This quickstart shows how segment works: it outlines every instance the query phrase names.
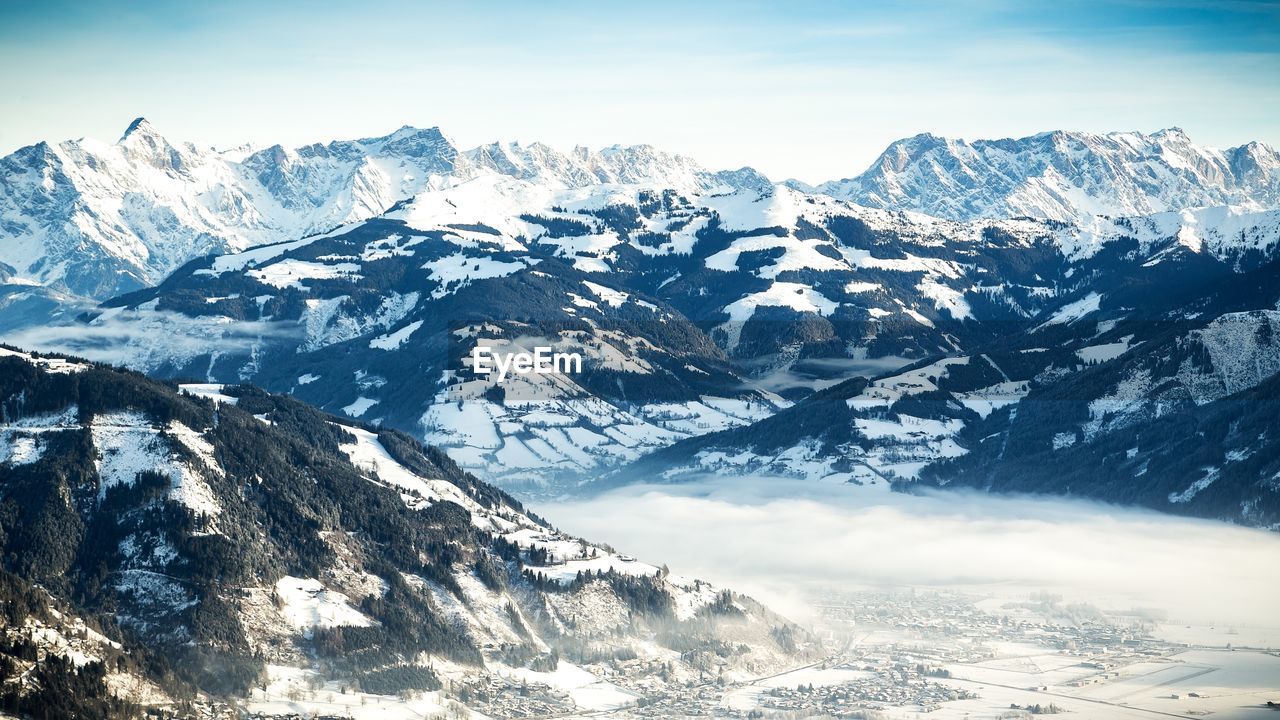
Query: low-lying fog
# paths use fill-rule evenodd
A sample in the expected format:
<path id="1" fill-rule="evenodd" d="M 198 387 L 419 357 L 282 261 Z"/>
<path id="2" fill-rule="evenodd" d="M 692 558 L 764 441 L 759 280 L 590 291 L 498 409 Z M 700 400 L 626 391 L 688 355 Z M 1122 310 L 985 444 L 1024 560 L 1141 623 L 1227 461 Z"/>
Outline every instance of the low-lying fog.
<path id="1" fill-rule="evenodd" d="M 1280 534 L 1075 500 L 1038 497 L 1006 497 L 955 491 L 906 495 L 772 478 L 746 480 L 709 478 L 696 484 L 631 487 L 595 498 L 542 504 L 536 510 L 568 532 L 608 543 L 639 558 L 751 594 L 798 620 L 805 618 L 806 599 L 822 589 L 862 589 L 872 587 L 954 588 L 1017 598 L 1042 589 L 1109 610 L 1162 609 L 1177 622 L 1280 628 Z"/>

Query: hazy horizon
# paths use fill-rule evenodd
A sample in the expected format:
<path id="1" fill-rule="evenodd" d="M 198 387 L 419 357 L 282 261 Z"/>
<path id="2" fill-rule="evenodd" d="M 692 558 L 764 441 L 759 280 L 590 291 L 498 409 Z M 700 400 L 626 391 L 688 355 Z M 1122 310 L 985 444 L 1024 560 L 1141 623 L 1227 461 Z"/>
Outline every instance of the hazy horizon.
<path id="1" fill-rule="evenodd" d="M 499 137 L 477 143 L 462 143 L 445 127 L 431 124 L 413 125 L 392 123 L 385 131 L 358 136 L 326 136 L 284 147 L 294 149 L 315 143 L 326 144 L 332 141 L 349 141 L 369 139 L 386 136 L 406 127 L 421 129 L 436 128 L 460 150 L 469 150 L 494 142 L 517 142 L 524 144 L 543 141 L 536 138 L 521 140 Z M 120 136 L 135 120 L 144 119 L 157 132 L 171 142 L 187 143 L 221 152 L 233 151 L 247 146 L 257 150 L 276 144 L 247 142 L 224 145 L 207 143 L 191 138 L 176 136 L 143 115 L 121 123 Z M 775 182 L 798 180 L 815 184 L 855 176 L 873 167 L 880 153 L 865 165 L 843 175 L 808 179 L 764 173 Z M 977 141 L 1018 139 L 1056 131 L 1077 132 L 1091 132 L 1069 128 L 1047 128 L 1027 135 L 1015 137 L 999 137 L 977 136 L 970 137 L 946 136 L 924 130 L 923 133 L 971 143 Z M 36 138 L 20 147 L 32 145 L 42 141 L 51 143 L 90 140 L 112 145 L 120 140 L 119 136 L 98 137 L 86 135 L 65 138 Z M 715 165 L 705 162 L 696 155 L 688 153 L 673 153 L 692 158 L 711 171 L 734 170 L 744 167 L 760 168 L 750 163 L 736 166 Z M 1096 133 L 1100 134 L 1133 132 L 1149 135 L 1176 128 L 1177 126 L 1149 129 L 1120 129 Z M 578 145 L 543 143 L 563 152 L 568 152 Z M 585 146 L 592 151 L 624 143 L 608 143 Z M 651 145 L 660 151 L 673 152 L 668 147 L 642 142 L 636 145 Z M 1252 141 L 1268 142 L 1258 137 L 1232 144 L 1232 147 Z M 909 135 L 889 141 L 891 142 L 908 139 Z M 1205 146 L 1194 136 L 1190 136 L 1192 141 Z M 20 148 L 15 147 L 2 152 L 7 154 Z M 1210 146 L 1223 149 L 1228 146 Z"/>

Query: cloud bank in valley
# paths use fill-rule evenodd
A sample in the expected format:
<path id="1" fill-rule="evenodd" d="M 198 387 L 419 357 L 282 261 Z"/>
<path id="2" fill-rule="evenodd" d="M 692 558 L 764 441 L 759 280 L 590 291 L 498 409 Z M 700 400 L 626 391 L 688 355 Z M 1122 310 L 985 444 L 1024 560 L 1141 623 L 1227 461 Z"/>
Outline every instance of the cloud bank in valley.
<path id="1" fill-rule="evenodd" d="M 140 370 L 146 370 L 167 363 L 177 366 L 206 353 L 244 353 L 268 340 L 302 340 L 304 329 L 299 323 L 276 321 L 230 321 L 225 318 L 213 316 L 194 318 L 168 311 L 144 313 L 126 310 L 115 313 L 105 313 L 91 323 L 26 327 L 0 336 L 0 341 L 25 349 L 66 354 Z"/>
<path id="2" fill-rule="evenodd" d="M 627 553 L 668 562 L 675 572 L 698 576 L 748 592 L 793 613 L 803 611 L 800 596 L 822 588 L 881 587 L 951 587 L 1013 595 L 1045 590 L 1110 609 L 1163 608 L 1174 620 L 1276 626 L 1275 598 L 1280 596 L 1280 536 L 1264 531 L 1062 498 L 1005 497 L 954 491 L 910 495 L 875 493 L 777 478 L 707 479 L 697 484 L 631 487 L 592 499 L 555 503 L 536 508 L 568 531 L 588 537 L 604 537 Z"/>

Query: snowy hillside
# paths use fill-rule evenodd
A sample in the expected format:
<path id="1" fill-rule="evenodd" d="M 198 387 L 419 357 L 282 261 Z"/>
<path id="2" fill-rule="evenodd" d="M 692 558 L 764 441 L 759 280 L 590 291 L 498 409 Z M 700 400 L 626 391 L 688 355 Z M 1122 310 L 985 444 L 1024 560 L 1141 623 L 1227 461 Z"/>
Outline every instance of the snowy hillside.
<path id="1" fill-rule="evenodd" d="M 154 373 L 227 382 L 250 380 L 291 393 L 336 413 L 404 429 L 445 447 L 463 466 L 512 486 L 564 481 L 632 459 L 684 436 L 757 420 L 786 404 L 777 395 L 745 386 L 716 344 L 675 310 L 657 300 L 594 282 L 551 239 L 537 244 L 518 232 L 504 236 L 444 217 L 432 224 L 380 218 L 325 236 L 257 249 L 190 266 L 156 290 L 122 298 L 89 322 L 41 331 L 46 339 L 97 354 L 82 343 L 110 349 L 111 357 Z M 476 344 L 502 351 L 541 345 L 582 354 L 586 364 L 581 375 L 531 376 L 502 383 L 476 376 L 461 364 Z M 535 227 L 513 214 L 514 225 Z"/>
<path id="2" fill-rule="evenodd" d="M 1258 141 L 1223 150 L 1198 145 L 1179 129 L 1173 128 L 1150 134 L 1119 132 L 1101 135 L 1079 132 L 1051 132 L 1018 139 L 964 141 L 922 134 L 893 143 L 868 170 L 855 177 L 821 184 L 818 191 L 873 207 L 913 210 L 950 219 L 1001 218 L 1024 216 L 1068 221 L 1096 215 L 1140 215 L 1210 206 L 1241 205 L 1253 210 L 1276 208 L 1280 203 L 1280 153 Z"/>
<path id="3" fill-rule="evenodd" d="M 881 492 L 919 482 L 1001 491 L 1069 494 L 1273 528 L 1280 527 L 1280 499 L 1275 480 L 1280 472 L 1280 414 L 1275 395 L 1280 362 L 1280 319 L 1274 309 L 1280 301 L 1277 263 L 1233 277 L 1230 282 L 1183 283 L 1176 291 L 1157 287 L 1160 262 L 1131 274 L 1113 292 L 1084 294 L 1033 327 L 983 345 L 975 351 L 924 361 L 870 380 L 854 379 L 818 393 L 766 420 L 675 444 L 621 470 L 603 486 L 659 478 L 674 483 L 712 473 L 718 476 L 774 475 L 847 485 L 855 492 Z"/>
<path id="4" fill-rule="evenodd" d="M 217 715 L 219 707 L 269 715 L 330 714 L 385 717 L 387 703 L 418 715 L 468 705 L 477 717 L 582 712 L 633 704 L 649 689 L 715 674 L 760 673 L 803 657 L 805 634 L 748 599 L 558 531 L 502 492 L 465 474 L 438 452 L 395 432 L 344 423 L 292 400 L 244 386 L 186 385 L 176 389 L 125 371 L 5 349 L 0 352 L 0 542 L 11 561 L 0 577 L 7 610 L 0 633 L 25 640 L 0 652 L 6 707 L 67 707 L 71 713 L 125 718 L 152 704 L 181 717 Z"/>

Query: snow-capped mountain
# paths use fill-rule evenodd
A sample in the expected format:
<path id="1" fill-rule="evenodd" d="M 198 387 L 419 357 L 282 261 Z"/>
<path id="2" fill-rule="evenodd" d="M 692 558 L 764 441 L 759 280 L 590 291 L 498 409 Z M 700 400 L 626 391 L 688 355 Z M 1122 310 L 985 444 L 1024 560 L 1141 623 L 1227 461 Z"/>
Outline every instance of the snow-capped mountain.
<path id="1" fill-rule="evenodd" d="M 747 598 L 559 532 L 508 495 L 465 474 L 439 452 L 401 434 L 327 416 L 297 401 L 244 386 L 171 386 L 114 368 L 0 347 L 0 546 L 8 559 L 0 580 L 5 612 L 0 621 L 0 703 L 15 716 L 102 717 L 384 717 L 389 702 L 414 716 L 497 717 L 583 713 L 628 705 L 666 685 L 767 672 L 806 656 L 809 635 Z"/>
<path id="2" fill-rule="evenodd" d="M 540 143 L 494 143 L 469 150 L 458 149 L 439 129 L 404 127 L 386 136 L 285 148 L 279 145 L 219 151 L 167 139 L 140 117 L 112 144 L 86 139 L 27 146 L 0 160 L 0 270 L 65 294 L 99 299 L 154 284 L 191 258 L 293 239 L 371 217 L 416 194 L 491 173 L 563 189 L 605 184 L 638 184 L 687 194 L 721 188 L 767 192 L 771 183 L 751 168 L 712 173 L 692 160 L 644 145 L 563 152 Z M 1047 133 L 1019 140 L 963 142 L 923 135 L 897 142 L 863 176 L 821 185 L 820 191 L 875 208 L 915 210 L 950 219 L 1033 217 L 1077 220 L 1093 214 L 1136 215 L 1228 204 L 1256 210 L 1276 206 L 1280 193 L 1280 160 L 1272 148 L 1257 142 L 1222 151 L 1195 146 L 1180 130 L 1152 134 Z"/>
<path id="3" fill-rule="evenodd" d="M 689 159 L 642 146 L 560 152 L 543 145 L 493 144 L 463 153 L 437 129 L 404 127 L 386 136 L 289 148 L 216 150 L 168 140 L 144 119 L 138 118 L 114 144 L 85 139 L 27 146 L 0 160 L 0 270 L 61 292 L 100 299 L 157 283 L 184 262 L 206 254 L 241 250 L 258 245 L 294 239 L 376 215 L 422 191 L 486 173 L 502 173 L 553 186 L 571 187 L 608 182 L 642 182 L 688 190 L 762 181 L 753 171 L 719 174 L 707 171 Z"/>
<path id="4" fill-rule="evenodd" d="M 1061 220 L 1077 220 L 1095 215 L 1141 215 L 1209 206 L 1238 205 L 1257 210 L 1280 207 L 1280 153 L 1259 141 L 1223 150 L 1197 145 L 1181 129 L 1173 128 L 1150 134 L 1124 131 L 1102 135 L 1079 132 L 1049 132 L 1018 139 L 964 141 L 923 134 L 892 143 L 868 170 L 855 177 L 820 184 L 818 191 L 872 207 L 913 210 L 940 217 L 960 220 L 1025 216 Z"/>
<path id="5" fill-rule="evenodd" d="M 457 174 L 464 179 L 475 177 L 480 169 L 531 182 L 563 188 L 577 188 L 605 184 L 635 184 L 675 190 L 686 193 L 723 187 L 760 189 L 770 187 L 768 179 L 751 168 L 729 171 L 710 172 L 688 157 L 669 154 L 647 145 L 629 146 L 615 145 L 594 151 L 579 145 L 567 154 L 538 142 L 525 145 L 512 142 L 495 142 L 463 153 L 472 166 Z"/>

